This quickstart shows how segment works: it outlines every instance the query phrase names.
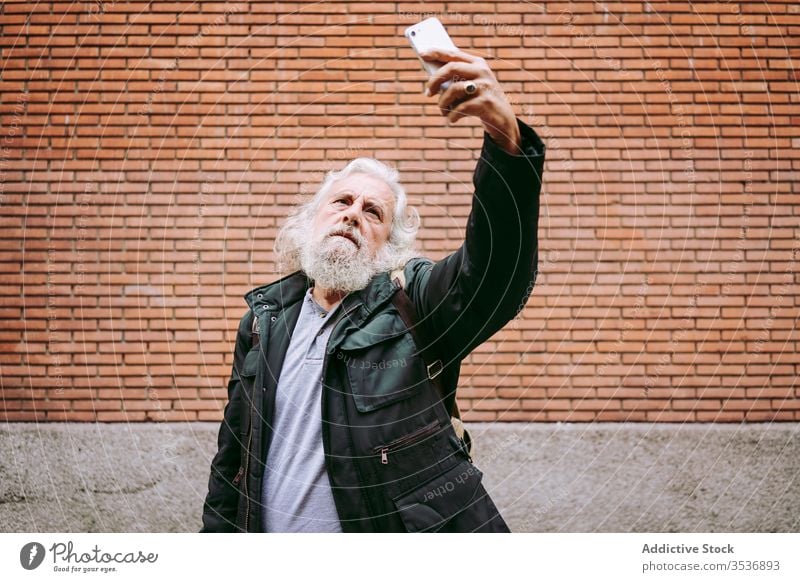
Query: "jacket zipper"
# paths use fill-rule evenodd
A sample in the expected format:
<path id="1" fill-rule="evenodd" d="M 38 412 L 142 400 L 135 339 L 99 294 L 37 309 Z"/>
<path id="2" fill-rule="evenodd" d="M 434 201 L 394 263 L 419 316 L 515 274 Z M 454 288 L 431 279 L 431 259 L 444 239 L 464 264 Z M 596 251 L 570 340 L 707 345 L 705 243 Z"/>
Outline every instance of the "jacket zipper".
<path id="1" fill-rule="evenodd" d="M 248 433 L 248 438 L 245 453 L 245 459 L 243 475 L 244 482 L 243 489 L 246 500 L 246 509 L 244 519 L 244 529 L 245 533 L 249 532 L 250 499 L 248 487 L 249 465 L 249 459 L 251 454 L 252 436 L 254 429 L 253 421 L 255 404 L 255 393 L 258 387 L 254 382 L 253 392 L 250 396 L 250 423 Z"/>
<path id="2" fill-rule="evenodd" d="M 245 525 L 244 531 L 249 532 L 249 528 L 250 499 L 248 489 L 248 478 L 247 478 L 249 466 L 249 461 L 252 438 L 252 418 L 251 421 L 251 425 L 248 434 L 248 441 L 246 449 L 246 453 L 244 469 L 243 473 L 244 483 L 243 487 L 246 500 Z"/>
<path id="3" fill-rule="evenodd" d="M 321 414 L 324 414 L 326 401 L 326 395 L 327 391 L 325 388 L 326 372 L 330 356 L 327 352 L 328 347 L 327 345 L 321 373 L 322 382 L 323 384 L 321 392 Z M 347 310 L 343 315 L 339 316 L 334 325 L 328 340 L 328 346 L 336 336 L 336 331 L 349 314 L 361 305 L 361 303 L 357 303 Z M 323 450 L 325 450 L 327 444 L 327 450 L 330 450 L 328 428 L 327 423 L 323 422 L 322 438 L 323 442 Z M 323 454 L 326 473 L 330 475 L 331 471 L 328 465 L 328 455 Z M 338 514 L 339 510 L 337 503 L 336 496 L 333 495 L 334 503 Z"/>
<path id="4" fill-rule="evenodd" d="M 244 469 L 242 468 L 244 467 L 240 467 L 232 482 L 233 485 L 238 485 L 242 478 Z"/>
<path id="5" fill-rule="evenodd" d="M 434 421 L 429 424 L 414 431 L 408 434 L 398 438 L 386 444 L 377 446 L 372 449 L 376 453 L 380 453 L 381 459 L 381 463 L 385 465 L 389 463 L 388 457 L 388 453 L 394 450 L 401 448 L 426 437 L 436 432 L 439 427 L 439 421 Z"/>

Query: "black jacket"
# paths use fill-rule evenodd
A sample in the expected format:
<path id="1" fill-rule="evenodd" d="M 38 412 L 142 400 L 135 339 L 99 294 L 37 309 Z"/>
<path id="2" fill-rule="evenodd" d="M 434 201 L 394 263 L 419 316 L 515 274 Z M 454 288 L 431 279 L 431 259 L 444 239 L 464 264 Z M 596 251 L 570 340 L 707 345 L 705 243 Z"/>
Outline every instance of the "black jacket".
<path id="1" fill-rule="evenodd" d="M 485 132 L 482 152 L 473 176 L 475 194 L 463 245 L 438 263 L 424 258 L 413 259 L 405 266 L 405 290 L 445 366 L 442 372 L 447 395 L 443 403 L 430 381 L 425 363 L 391 299 L 398 289 L 385 272 L 375 276 L 365 289 L 346 295 L 328 343 L 323 368 L 322 418 L 325 462 L 343 532 L 456 531 L 509 531 L 481 483 L 482 474 L 472 463 L 463 441 L 455 435 L 447 410 L 455 395 L 461 360 L 500 329 L 523 308 L 532 290 L 537 271 L 539 198 L 545 148 L 535 131 L 519 120 L 523 154 L 515 156 L 503 151 Z M 218 436 L 218 451 L 213 460 L 203 514 L 203 532 L 262 531 L 260 507 L 262 480 L 270 439 L 277 377 L 310 280 L 300 271 L 251 291 L 245 297 L 249 307 L 239 324 L 227 403 Z M 261 345 L 250 346 L 255 317 Z"/>

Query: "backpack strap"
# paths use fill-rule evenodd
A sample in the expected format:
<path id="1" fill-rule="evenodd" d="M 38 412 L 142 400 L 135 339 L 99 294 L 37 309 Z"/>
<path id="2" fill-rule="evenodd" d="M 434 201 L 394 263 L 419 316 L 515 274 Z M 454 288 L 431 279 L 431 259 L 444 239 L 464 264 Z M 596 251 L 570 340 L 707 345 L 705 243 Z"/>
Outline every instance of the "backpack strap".
<path id="1" fill-rule="evenodd" d="M 414 306 L 404 289 L 405 278 L 402 268 L 391 272 L 391 277 L 398 290 L 392 297 L 392 301 L 410 332 L 415 343 L 420 350 L 420 354 L 425 363 L 428 376 L 438 393 L 441 400 L 446 403 L 446 394 L 440 375 L 443 369 L 442 360 L 431 353 L 433 344 L 422 326 L 415 324 L 419 319 Z M 457 401 L 453 398 L 451 410 L 448 410 L 454 428 L 458 437 L 464 441 L 467 447 L 467 451 L 471 452 L 472 444 L 471 437 L 464 427 Z"/>
<path id="2" fill-rule="evenodd" d="M 430 353 L 432 344 L 426 339 L 422 326 L 416 325 L 418 318 L 416 311 L 410 299 L 406 293 L 398 277 L 393 280 L 398 289 L 392 298 L 392 302 L 398 311 L 403 321 L 410 332 L 415 343 L 420 350 L 420 354 L 426 364 L 427 375 L 436 388 L 440 398 L 444 400 L 446 395 L 440 377 L 443 366 L 441 359 L 435 357 Z"/>
<path id="3" fill-rule="evenodd" d="M 251 330 L 251 349 L 259 345 L 260 341 L 259 326 L 258 317 L 253 312 L 253 320 Z"/>
<path id="4" fill-rule="evenodd" d="M 399 286 L 400 289 L 404 289 L 406 281 L 405 279 L 404 268 L 398 268 L 391 272 L 390 276 L 390 280 L 394 281 L 396 286 Z"/>

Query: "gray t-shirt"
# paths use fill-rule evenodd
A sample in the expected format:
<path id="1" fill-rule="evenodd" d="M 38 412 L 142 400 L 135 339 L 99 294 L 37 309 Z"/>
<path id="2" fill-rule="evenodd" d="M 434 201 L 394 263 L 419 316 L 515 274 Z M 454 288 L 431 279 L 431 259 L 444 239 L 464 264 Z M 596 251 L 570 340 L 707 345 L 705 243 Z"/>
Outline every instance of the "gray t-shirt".
<path id="1" fill-rule="evenodd" d="M 341 302 L 328 312 L 316 303 L 309 289 L 305 296 L 285 357 L 278 383 L 275 402 L 273 434 L 269 449 L 263 480 L 262 507 L 262 520 L 265 532 L 342 532 L 324 461 L 321 412 L 322 368 L 327 342 L 333 328 L 334 316 Z"/>

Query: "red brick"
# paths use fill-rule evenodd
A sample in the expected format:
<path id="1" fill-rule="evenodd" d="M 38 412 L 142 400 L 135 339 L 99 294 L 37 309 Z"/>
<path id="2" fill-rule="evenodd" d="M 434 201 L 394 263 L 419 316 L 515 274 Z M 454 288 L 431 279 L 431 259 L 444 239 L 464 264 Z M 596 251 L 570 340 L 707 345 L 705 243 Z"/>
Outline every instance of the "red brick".
<path id="1" fill-rule="evenodd" d="M 350 11 L 381 14 L 378 20 L 355 24 L 335 7 L 317 4 L 310 13 L 291 14 L 277 3 L 253 6 L 273 23 L 257 41 L 249 38 L 248 14 L 232 11 L 224 24 L 212 24 L 229 6 L 218 2 L 190 12 L 179 4 L 161 3 L 153 13 L 104 13 L 105 33 L 57 4 L 11 4 L 1 17 L 8 33 L 24 31 L 28 45 L 9 48 L 0 85 L 2 127 L 10 128 L 23 86 L 30 92 L 0 180 L 4 217 L 0 270 L 8 284 L 0 293 L 6 419 L 115 422 L 219 420 L 244 291 L 275 278 L 271 243 L 296 194 L 322 167 L 362 152 L 397 161 L 425 219 L 420 248 L 437 259 L 458 248 L 469 211 L 471 175 L 483 130 L 474 118 L 449 127 L 421 91 L 424 74 L 408 48 L 387 47 L 346 59 L 413 21 L 402 13 L 444 10 L 445 4 L 405 4 L 351 4 Z M 784 40 L 800 22 L 787 4 L 761 5 L 658 3 L 658 20 L 639 3 L 613 3 L 606 7 L 626 24 L 611 22 L 591 3 L 554 4 L 533 15 L 508 2 L 469 4 L 465 21 L 444 18 L 493 66 L 520 117 L 536 126 L 549 147 L 542 207 L 539 282 L 522 314 L 465 361 L 460 391 L 473 421 L 636 421 L 681 422 L 797 421 L 798 349 L 794 311 L 796 254 L 798 110 L 793 62 Z M 350 27 L 344 36 L 318 34 L 323 24 Z M 215 30 L 192 48 L 185 41 L 211 24 Z M 696 304 L 689 304 L 696 283 L 703 283 Z M 77 115 L 72 93 L 85 97 Z M 416 170 L 422 150 L 429 170 Z M 147 388 L 157 388 L 159 412 Z M 199 197 L 205 175 L 210 192 Z M 575 15 L 570 26 L 560 10 Z M 522 38 L 510 31 L 524 25 Z"/>

